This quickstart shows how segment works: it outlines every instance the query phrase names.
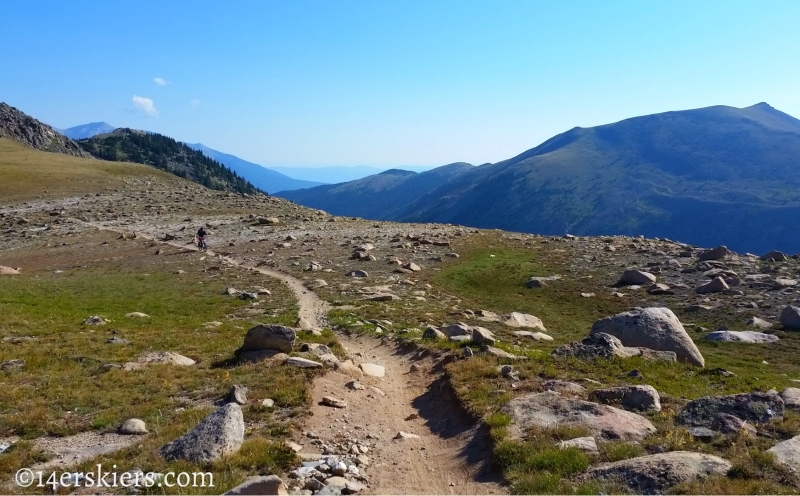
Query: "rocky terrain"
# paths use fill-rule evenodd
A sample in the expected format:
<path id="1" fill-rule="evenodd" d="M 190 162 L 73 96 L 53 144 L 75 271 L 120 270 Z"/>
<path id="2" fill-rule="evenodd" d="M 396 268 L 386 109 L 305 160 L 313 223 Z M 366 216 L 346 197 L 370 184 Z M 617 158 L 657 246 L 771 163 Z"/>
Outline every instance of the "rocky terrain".
<path id="1" fill-rule="evenodd" d="M 13 139 L 22 143 L 29 147 L 39 150 L 66 154 L 78 157 L 88 158 L 92 156 L 70 139 L 56 131 L 51 127 L 44 124 L 5 103 L 0 102 L 0 137 Z"/>
<path id="2" fill-rule="evenodd" d="M 792 493 L 798 489 L 800 406 L 798 256 L 775 251 L 753 254 L 643 237 L 551 237 L 439 224 L 403 224 L 334 216 L 277 198 L 213 191 L 177 178 L 128 176 L 86 194 L 61 196 L 51 188 L 0 206 L 0 299 L 8 319 L 0 325 L 3 408 L 0 412 L 0 468 L 6 482 L 23 462 L 76 471 L 102 461 L 129 470 L 161 474 L 178 466 L 211 470 L 223 477 L 224 490 L 303 494 L 632 492 L 637 493 Z M 77 390 L 101 387 L 109 403 L 95 399 L 65 405 L 49 376 Z M 107 280 L 90 302 L 65 300 L 59 286 L 78 292 L 119 270 L 125 283 Z M 194 232 L 202 224 L 209 232 L 207 254 L 194 251 Z M 35 384 L 40 398 L 35 410 L 18 394 Z M 50 308 L 48 317 L 34 321 L 33 307 Z M 66 322 L 53 318 L 65 304 Z"/>

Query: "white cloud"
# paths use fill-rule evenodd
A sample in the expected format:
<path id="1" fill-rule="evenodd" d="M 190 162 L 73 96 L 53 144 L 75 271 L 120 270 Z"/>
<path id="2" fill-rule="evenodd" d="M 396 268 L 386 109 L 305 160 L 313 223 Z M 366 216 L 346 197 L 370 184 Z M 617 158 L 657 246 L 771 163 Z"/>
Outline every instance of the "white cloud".
<path id="1" fill-rule="evenodd" d="M 189 103 L 191 107 L 195 108 L 199 107 L 202 103 L 200 100 L 194 99 L 195 100 L 191 100 Z"/>
<path id="2" fill-rule="evenodd" d="M 153 117 L 158 117 L 158 111 L 155 107 L 152 99 L 138 96 L 139 95 L 134 95 L 132 99 L 133 105 L 135 107 L 146 115 Z"/>
<path id="3" fill-rule="evenodd" d="M 165 86 L 169 84 L 169 81 L 159 77 L 155 77 L 153 80 L 155 83 L 156 84 L 160 86 Z"/>

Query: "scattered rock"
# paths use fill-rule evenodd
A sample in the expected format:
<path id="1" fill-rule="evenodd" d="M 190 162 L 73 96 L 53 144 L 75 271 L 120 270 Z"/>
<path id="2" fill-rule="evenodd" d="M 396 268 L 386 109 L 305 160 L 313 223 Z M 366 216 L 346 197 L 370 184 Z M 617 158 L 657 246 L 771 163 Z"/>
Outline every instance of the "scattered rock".
<path id="1" fill-rule="evenodd" d="M 720 260 L 730 255 L 731 253 L 723 244 L 713 249 L 703 252 L 698 256 L 698 261 Z"/>
<path id="2" fill-rule="evenodd" d="M 19 275 L 20 273 L 19 269 L 9 267 L 5 266 L 0 266 L 0 275 Z"/>
<path id="3" fill-rule="evenodd" d="M 128 318 L 136 318 L 134 319 L 141 318 L 149 318 L 149 315 L 146 314 L 141 312 L 132 312 L 125 315 Z"/>
<path id="4" fill-rule="evenodd" d="M 757 317 L 752 317 L 744 324 L 749 327 L 753 327 L 761 329 L 769 329 L 773 327 L 771 323 Z"/>
<path id="5" fill-rule="evenodd" d="M 518 396 L 506 404 L 502 410 L 511 417 L 512 421 L 509 427 L 509 435 L 519 440 L 530 427 L 546 428 L 556 425 L 572 425 L 586 427 L 593 436 L 609 439 L 640 440 L 657 430 L 650 421 L 640 415 L 609 406 L 572 398 L 564 398 L 555 392 L 549 391 L 542 393 L 535 393 Z"/>
<path id="6" fill-rule="evenodd" d="M 286 365 L 302 368 L 318 368 L 323 367 L 323 364 L 312 360 L 299 357 L 290 357 L 285 361 Z"/>
<path id="7" fill-rule="evenodd" d="M 383 378 L 385 375 L 385 368 L 382 366 L 370 363 L 363 363 L 359 365 L 359 366 L 363 373 L 370 376 L 379 378 Z"/>
<path id="8" fill-rule="evenodd" d="M 788 467 L 796 471 L 800 470 L 800 436 L 795 436 L 788 440 L 779 443 L 766 451 L 774 456 L 775 463 Z"/>
<path id="9" fill-rule="evenodd" d="M 659 394 L 652 386 L 646 385 L 635 385 L 629 386 L 600 389 L 591 392 L 588 399 L 607 404 L 621 404 L 622 407 L 628 410 L 657 411 L 661 411 L 660 398 Z"/>
<path id="10" fill-rule="evenodd" d="M 707 283 L 699 286 L 694 290 L 699 294 L 716 293 L 725 291 L 729 289 L 729 286 L 722 277 L 717 277 Z"/>
<path id="11" fill-rule="evenodd" d="M 622 482 L 634 492 L 644 494 L 661 494 L 671 487 L 680 483 L 703 479 L 713 475 L 725 476 L 732 467 L 731 463 L 724 459 L 712 455 L 683 451 L 673 451 L 673 452 L 657 454 L 634 458 L 611 463 L 602 464 L 589 470 L 586 474 L 586 478 L 614 479 Z"/>
<path id="12" fill-rule="evenodd" d="M 477 345 L 481 345 L 485 344 L 491 346 L 495 345 L 495 338 L 492 332 L 485 328 L 476 326 L 472 328 L 472 342 Z"/>
<path id="13" fill-rule="evenodd" d="M 552 341 L 553 339 L 552 337 L 544 333 L 539 332 L 521 331 L 513 331 L 514 335 L 521 337 L 529 338 L 538 341 Z"/>
<path id="14" fill-rule="evenodd" d="M 369 276 L 367 272 L 363 270 L 355 270 L 349 272 L 345 274 L 346 277 L 350 277 L 365 278 Z"/>
<path id="15" fill-rule="evenodd" d="M 781 312 L 779 320 L 782 325 L 787 329 L 800 330 L 800 307 L 788 305 Z"/>
<path id="16" fill-rule="evenodd" d="M 480 348 L 480 353 L 487 354 L 499 358 L 510 359 L 515 360 L 523 358 L 507 352 L 501 349 L 487 345 L 485 345 Z"/>
<path id="17" fill-rule="evenodd" d="M 625 358 L 640 356 L 646 359 L 673 361 L 677 360 L 675 352 L 667 351 L 657 351 L 641 347 L 625 347 L 620 340 L 614 336 L 600 332 L 590 334 L 584 341 L 568 343 L 557 348 L 550 354 L 557 357 L 572 357 L 584 359 L 605 358 L 610 358 L 614 357 Z"/>
<path id="18" fill-rule="evenodd" d="M 170 461 L 181 459 L 196 462 L 208 463 L 230 454 L 237 452 L 243 443 L 244 435 L 244 422 L 241 407 L 235 403 L 228 403 L 205 418 L 194 428 L 176 440 L 163 446 L 160 450 L 163 457 Z"/>
<path id="19" fill-rule="evenodd" d="M 712 332 L 704 336 L 702 339 L 710 341 L 723 342 L 737 342 L 755 344 L 773 343 L 779 341 L 778 336 L 752 331 L 733 331 L 725 329 Z"/>
<path id="20" fill-rule="evenodd" d="M 669 351 L 674 352 L 679 360 L 703 367 L 704 359 L 694 343 L 691 339 L 674 313 L 667 308 L 657 308 L 638 308 L 598 320 L 592 327 L 590 334 L 604 333 L 617 337 L 623 345 L 627 346 L 647 348 L 658 351 Z"/>
<path id="21" fill-rule="evenodd" d="M 598 449 L 596 441 L 594 437 L 588 436 L 590 437 L 581 437 L 563 441 L 559 442 L 559 447 L 563 449 L 570 448 L 575 448 L 591 453 L 597 453 Z"/>
<path id="22" fill-rule="evenodd" d="M 638 270 L 629 269 L 624 272 L 619 281 L 619 285 L 643 285 L 653 283 L 656 281 L 656 276 L 650 273 Z"/>
<path id="23" fill-rule="evenodd" d="M 267 350 L 259 350 L 240 352 L 238 358 L 241 363 L 256 363 L 267 362 L 273 364 L 284 364 L 290 356 L 277 350 L 265 349 Z"/>
<path id="24" fill-rule="evenodd" d="M 267 476 L 256 476 L 246 479 L 243 483 L 236 487 L 225 493 L 225 495 L 288 495 L 287 490 L 282 480 L 278 476 L 272 475 Z"/>
<path id="25" fill-rule="evenodd" d="M 760 261 L 781 262 L 786 261 L 789 257 L 785 254 L 777 250 L 773 250 L 759 257 Z"/>
<path id="26" fill-rule="evenodd" d="M 123 370 L 138 370 L 147 365 L 154 364 L 169 364 L 179 366 L 190 366 L 196 363 L 194 360 L 174 352 L 150 352 L 139 357 L 136 362 L 128 362 L 123 365 Z"/>
<path id="27" fill-rule="evenodd" d="M 725 434 L 745 434 L 751 437 L 755 438 L 757 434 L 755 427 L 751 424 L 733 415 L 725 413 L 718 413 L 715 417 L 711 424 L 711 430 Z"/>
<path id="28" fill-rule="evenodd" d="M 277 350 L 284 353 L 291 353 L 295 343 L 296 337 L 296 332 L 292 329 L 288 327 L 279 325 L 258 325 L 248 330 L 245 336 L 243 345 L 233 353 L 238 357 L 242 352 L 262 350 Z"/>
<path id="29" fill-rule="evenodd" d="M 335 408 L 340 408 L 342 409 L 347 407 L 347 403 L 343 400 L 336 398 L 332 396 L 326 396 L 322 398 L 321 404 Z"/>
<path id="30" fill-rule="evenodd" d="M 21 359 L 14 359 L 5 361 L 0 364 L 0 370 L 6 371 L 9 370 L 21 370 L 24 366 L 26 362 Z"/>
<path id="31" fill-rule="evenodd" d="M 403 440 L 420 439 L 420 436 L 413 434 L 400 431 L 395 435 L 393 439 L 398 440 Z"/>
<path id="32" fill-rule="evenodd" d="M 504 324 L 511 327 L 520 327 L 538 329 L 546 333 L 546 329 L 540 319 L 532 315 L 515 312 L 506 314 L 499 317 L 499 321 Z"/>
<path id="33" fill-rule="evenodd" d="M 233 385 L 230 390 L 227 397 L 227 401 L 243 405 L 247 403 L 247 396 L 248 388 L 240 385 Z"/>
<path id="34" fill-rule="evenodd" d="M 123 422 L 117 431 L 121 434 L 132 435 L 140 435 L 148 433 L 145 422 L 143 420 L 135 418 L 131 418 Z"/>
<path id="35" fill-rule="evenodd" d="M 424 331 L 422 335 L 422 339 L 437 340 L 446 340 L 448 336 L 434 327 L 428 326 Z"/>
<path id="36" fill-rule="evenodd" d="M 782 390 L 779 394 L 784 403 L 785 408 L 795 411 L 800 412 L 800 388 L 789 387 Z"/>
<path id="37" fill-rule="evenodd" d="M 99 316 L 88 316 L 83 322 L 84 325 L 101 325 L 105 324 L 109 321 Z"/>
<path id="38" fill-rule="evenodd" d="M 752 423 L 763 423 L 775 418 L 782 418 L 784 413 L 784 403 L 780 396 L 774 394 L 759 392 L 732 395 L 703 397 L 689 402 L 677 416 L 677 421 L 686 425 L 700 427 L 710 427 L 719 413 L 726 413 Z"/>

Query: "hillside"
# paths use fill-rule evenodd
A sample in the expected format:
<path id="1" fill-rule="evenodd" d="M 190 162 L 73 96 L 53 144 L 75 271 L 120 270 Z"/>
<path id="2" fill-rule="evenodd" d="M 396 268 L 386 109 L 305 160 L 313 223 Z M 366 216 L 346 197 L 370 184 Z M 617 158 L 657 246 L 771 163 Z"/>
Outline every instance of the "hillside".
<path id="1" fill-rule="evenodd" d="M 414 200 L 437 189 L 451 181 L 469 173 L 474 168 L 470 164 L 456 163 L 421 173 L 394 169 L 346 183 L 320 186 L 305 190 L 278 192 L 278 196 L 337 215 L 357 216 L 374 219 L 396 219 L 402 216 Z"/>
<path id="2" fill-rule="evenodd" d="M 131 162 L 149 165 L 173 174 L 190 179 L 211 189 L 223 190 L 249 194 L 258 192 L 257 188 L 234 172 L 218 162 L 193 149 L 166 136 L 121 127 L 111 133 L 95 136 L 78 142 L 82 148 L 94 155 L 105 160 Z"/>
<path id="3" fill-rule="evenodd" d="M 365 177 L 383 172 L 390 169 L 385 167 L 381 168 L 372 166 L 356 166 L 331 166 L 309 167 L 292 167 L 272 166 L 269 168 L 293 178 L 305 180 L 318 181 L 327 184 L 336 184 L 361 179 Z M 399 166 L 391 168 L 415 172 L 424 172 L 432 169 L 435 167 L 423 166 Z"/>
<path id="4" fill-rule="evenodd" d="M 72 140 L 64 136 L 49 126 L 0 101 L 0 138 L 8 138 L 19 142 L 31 148 L 39 150 L 89 158 L 92 157 Z"/>
<path id="5" fill-rule="evenodd" d="M 449 180 L 433 190 L 408 190 L 400 202 L 392 202 L 389 194 L 372 199 L 384 201 L 383 206 L 352 201 L 323 186 L 297 194 L 289 193 L 283 196 L 311 206 L 346 215 L 417 222 L 443 222 L 544 234 L 604 235 L 613 234 L 664 237 L 703 246 L 722 243 L 740 251 L 763 252 L 775 248 L 793 252 L 800 251 L 800 162 L 800 121 L 763 103 L 743 109 L 721 106 L 643 116 L 593 128 L 575 128 L 509 160 L 476 168 Z M 340 187 L 339 191 L 349 188 L 351 197 L 361 195 L 358 181 Z"/>
<path id="6" fill-rule="evenodd" d="M 187 143 L 186 146 L 201 152 L 210 158 L 226 166 L 261 190 L 269 193 L 286 190 L 293 190 L 305 188 L 309 188 L 323 184 L 322 182 L 299 180 L 229 154 L 212 149 L 200 143 L 192 144 Z"/>

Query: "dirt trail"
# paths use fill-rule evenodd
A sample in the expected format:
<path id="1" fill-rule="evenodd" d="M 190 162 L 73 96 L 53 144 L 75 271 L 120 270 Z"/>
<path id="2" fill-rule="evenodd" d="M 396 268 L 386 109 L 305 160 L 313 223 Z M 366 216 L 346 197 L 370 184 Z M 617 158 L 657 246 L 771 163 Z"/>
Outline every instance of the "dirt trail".
<path id="1" fill-rule="evenodd" d="M 491 452 L 485 430 L 477 425 L 458 405 L 456 398 L 444 380 L 441 359 L 416 349 L 403 349 L 388 340 L 338 333 L 338 339 L 358 363 L 373 363 L 385 367 L 385 378 L 378 378 L 365 375 L 357 379 L 367 388 L 353 391 L 345 386 L 353 377 L 334 371 L 317 378 L 312 387 L 312 410 L 305 428 L 325 441 L 334 442 L 351 438 L 365 440 L 368 434 L 373 446 L 369 453 L 371 464 L 365 471 L 369 478 L 369 492 L 373 494 L 506 494 L 501 478 L 490 469 Z M 209 249 L 208 254 L 226 262 L 284 281 L 292 290 L 298 300 L 300 317 L 319 329 L 326 326 L 326 316 L 329 306 L 295 277 L 270 268 L 247 266 L 235 259 L 216 254 Z M 331 395 L 348 401 L 347 409 L 337 409 L 320 405 L 322 396 Z M 136 232 L 136 236 L 182 249 L 197 251 L 195 246 L 159 240 L 147 234 Z M 127 234 L 132 231 L 74 219 L 79 223 L 103 230 Z M 304 446 L 303 454 L 317 452 L 318 448 L 310 445 L 308 438 L 297 438 L 297 442 Z M 400 440 L 393 439 L 401 431 L 416 435 L 420 438 Z M 412 363 L 418 370 L 410 372 Z"/>

